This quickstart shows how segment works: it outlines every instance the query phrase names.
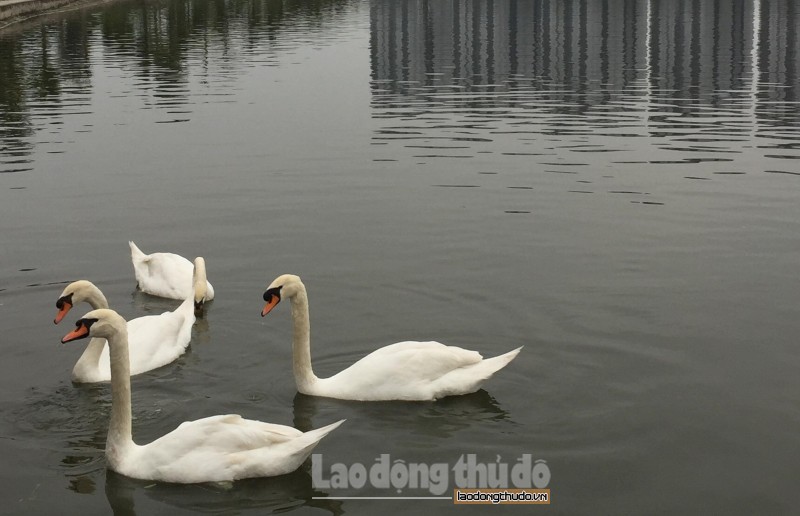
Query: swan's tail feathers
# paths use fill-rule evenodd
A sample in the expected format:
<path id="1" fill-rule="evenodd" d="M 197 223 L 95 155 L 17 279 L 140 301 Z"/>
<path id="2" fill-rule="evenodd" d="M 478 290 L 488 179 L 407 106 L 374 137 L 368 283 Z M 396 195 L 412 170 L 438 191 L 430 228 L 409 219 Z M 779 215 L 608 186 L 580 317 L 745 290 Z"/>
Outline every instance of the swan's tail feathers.
<path id="1" fill-rule="evenodd" d="M 483 381 L 484 380 L 491 378 L 495 373 L 507 365 L 518 355 L 522 348 L 522 346 L 511 351 L 501 355 L 483 360 L 475 367 L 478 372 Z"/>
<path id="2" fill-rule="evenodd" d="M 129 248 L 130 246 L 132 260 L 135 262 L 139 261 L 139 262 L 143 261 L 147 259 L 147 255 L 144 254 L 136 245 L 133 241 L 129 241 Z"/>
<path id="3" fill-rule="evenodd" d="M 481 360 L 471 365 L 457 369 L 439 378 L 433 389 L 432 399 L 437 399 L 453 395 L 461 395 L 475 392 L 480 389 L 483 383 L 489 379 L 498 371 L 507 365 L 518 355 L 522 348 L 521 347 L 501 355 Z"/>
<path id="4" fill-rule="evenodd" d="M 319 442 L 322 439 L 346 421 L 344 419 L 339 421 L 317 429 L 306 432 L 301 436 L 297 438 L 297 442 L 301 447 L 302 451 L 309 453 Z"/>
<path id="5" fill-rule="evenodd" d="M 331 432 L 337 428 L 347 420 L 343 419 L 323 427 L 313 430 L 304 433 L 305 436 L 309 436 L 314 435 L 317 441 L 323 438 Z"/>
<path id="6" fill-rule="evenodd" d="M 133 241 L 129 241 L 129 245 L 131 252 L 131 259 L 138 288 L 143 288 L 142 281 L 142 277 L 146 272 L 148 265 L 149 257 L 140 250 Z"/>
<path id="7" fill-rule="evenodd" d="M 150 262 L 150 257 L 142 252 L 133 242 L 133 240 L 128 240 L 128 244 L 131 248 L 131 260 L 133 263 L 133 268 L 136 269 L 137 264 L 146 264 Z"/>

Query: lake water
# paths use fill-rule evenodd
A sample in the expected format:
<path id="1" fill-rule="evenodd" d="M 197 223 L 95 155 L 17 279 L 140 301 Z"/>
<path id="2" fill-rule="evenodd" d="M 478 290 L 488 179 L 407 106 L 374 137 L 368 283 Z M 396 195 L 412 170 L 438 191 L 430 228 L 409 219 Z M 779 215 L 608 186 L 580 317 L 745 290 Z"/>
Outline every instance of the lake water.
<path id="1" fill-rule="evenodd" d="M 125 2 L 64 12 L 0 31 L 0 351 L 0 512 L 11 514 L 258 514 L 289 511 L 299 514 L 476 514 L 486 509 L 453 505 L 450 500 L 342 500 L 334 497 L 431 496 L 426 489 L 324 489 L 312 484 L 310 463 L 288 477 L 240 481 L 231 486 L 185 486 L 136 481 L 107 471 L 103 454 L 110 402 L 108 385 L 73 386 L 69 374 L 85 343 L 58 343 L 87 306 L 77 306 L 62 325 L 54 326 L 55 301 L 66 283 L 84 277 L 96 283 L 126 318 L 175 308 L 177 303 L 136 293 L 127 240 L 146 250 L 205 256 L 217 297 L 194 329 L 190 350 L 175 363 L 133 379 L 134 439 L 143 444 L 188 420 L 226 412 L 307 429 L 347 418 L 317 449 L 327 464 L 372 464 L 384 453 L 394 461 L 455 464 L 470 453 L 482 462 L 514 464 L 523 454 L 548 462 L 553 511 L 562 514 L 786 514 L 796 511 L 800 436 L 800 41 L 800 8 L 791 0 L 715 1 L 361 1 L 179 0 Z M 280 273 L 299 273 L 310 291 L 313 359 L 319 376 L 331 375 L 379 346 L 406 339 L 433 339 L 495 355 L 525 345 L 519 357 L 475 394 L 428 403 L 359 403 L 298 396 L 291 374 L 289 306 L 259 318 L 264 288 Z"/>

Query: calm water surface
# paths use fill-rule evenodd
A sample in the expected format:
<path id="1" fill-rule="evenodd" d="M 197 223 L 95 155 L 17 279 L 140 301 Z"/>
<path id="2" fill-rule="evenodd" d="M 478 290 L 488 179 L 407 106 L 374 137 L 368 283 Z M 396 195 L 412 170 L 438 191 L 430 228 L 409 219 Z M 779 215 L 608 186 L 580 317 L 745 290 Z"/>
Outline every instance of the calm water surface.
<path id="1" fill-rule="evenodd" d="M 455 464 L 463 453 L 512 463 L 524 452 L 549 463 L 554 511 L 565 514 L 786 514 L 796 510 L 800 430 L 799 271 L 800 231 L 800 13 L 792 0 L 712 2 L 652 1 L 247 1 L 178 0 L 116 3 L 37 19 L 0 31 L 0 350 L 0 513 L 121 514 L 265 513 L 334 514 L 479 513 L 446 501 L 331 500 L 332 496 L 393 496 L 399 493 L 375 488 L 337 490 L 313 488 L 309 466 L 285 477 L 238 482 L 231 487 L 167 485 L 136 481 L 106 471 L 103 454 L 110 402 L 108 385 L 74 386 L 68 376 L 84 345 L 58 342 L 87 307 L 76 307 L 66 324 L 54 327 L 55 302 L 65 283 L 84 277 L 98 284 L 116 310 L 129 317 L 171 309 L 177 304 L 136 293 L 127 243 L 130 238 L 146 250 L 205 256 L 218 295 L 194 330 L 191 349 L 174 364 L 133 379 L 134 438 L 146 443 L 189 419 L 230 412 L 308 430 L 345 417 L 349 421 L 316 448 L 327 462 L 372 464 L 383 452 L 400 461 Z M 320 377 L 334 373 L 379 346 L 404 339 L 434 339 L 496 355 L 524 344 L 521 355 L 477 394 L 430 403 L 352 403 L 297 395 L 289 367 L 291 330 L 288 306 L 261 320 L 261 293 L 275 275 L 299 273 L 310 290 L 314 364 Z"/>

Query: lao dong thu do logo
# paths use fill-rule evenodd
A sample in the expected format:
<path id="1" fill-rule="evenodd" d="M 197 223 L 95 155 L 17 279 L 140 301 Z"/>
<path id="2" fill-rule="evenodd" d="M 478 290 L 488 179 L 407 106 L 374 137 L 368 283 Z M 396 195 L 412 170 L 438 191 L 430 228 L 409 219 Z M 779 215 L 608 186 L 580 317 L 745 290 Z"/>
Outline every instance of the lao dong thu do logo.
<path id="1" fill-rule="evenodd" d="M 348 466 L 342 463 L 333 463 L 328 466 L 324 463 L 322 454 L 312 454 L 312 487 L 320 489 L 358 489 L 368 486 L 378 489 L 393 489 L 400 494 L 406 489 L 426 489 L 433 495 L 443 495 L 451 489 L 450 479 L 454 488 L 472 489 L 477 488 L 495 489 L 506 488 L 529 489 L 533 488 L 540 489 L 548 486 L 551 474 L 545 460 L 533 460 L 531 454 L 523 454 L 512 463 L 504 462 L 499 454 L 494 462 L 479 462 L 475 454 L 461 455 L 459 459 L 452 467 L 447 463 L 428 463 L 407 462 L 401 459 L 392 460 L 390 454 L 382 454 L 371 464 L 354 463 Z"/>

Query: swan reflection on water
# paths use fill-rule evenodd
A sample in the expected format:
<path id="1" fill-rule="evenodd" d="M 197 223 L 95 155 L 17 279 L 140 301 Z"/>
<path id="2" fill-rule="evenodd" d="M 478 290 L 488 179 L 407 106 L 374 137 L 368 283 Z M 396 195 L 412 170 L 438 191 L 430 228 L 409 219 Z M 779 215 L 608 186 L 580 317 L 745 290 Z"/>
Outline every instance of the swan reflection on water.
<path id="1" fill-rule="evenodd" d="M 339 515 L 345 513 L 342 501 L 324 499 L 325 493 L 312 488 L 309 460 L 301 468 L 289 474 L 276 477 L 245 479 L 233 483 L 175 484 L 137 480 L 119 474 L 107 469 L 105 480 L 105 493 L 113 513 L 118 516 L 132 516 L 138 514 L 152 514 L 155 508 L 164 505 L 198 513 L 213 512 L 236 506 L 237 510 L 258 509 L 267 512 L 283 512 L 303 506 L 319 508 L 333 515 Z M 160 504 L 153 508 L 152 501 Z"/>
<path id="2" fill-rule="evenodd" d="M 463 395 L 446 397 L 436 401 L 403 401 L 365 402 L 324 398 L 296 393 L 294 400 L 294 416 L 293 425 L 302 431 L 313 428 L 314 420 L 319 413 L 323 420 L 335 413 L 348 420 L 353 426 L 358 425 L 365 434 L 380 435 L 402 428 L 404 432 L 432 437 L 449 438 L 459 431 L 488 421 L 514 424 L 513 419 L 486 390 L 482 389 L 474 393 Z"/>

